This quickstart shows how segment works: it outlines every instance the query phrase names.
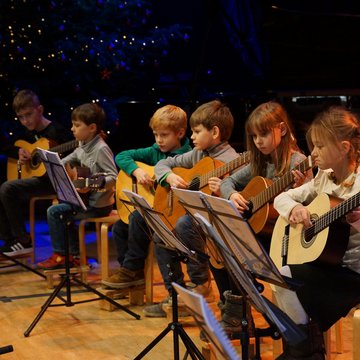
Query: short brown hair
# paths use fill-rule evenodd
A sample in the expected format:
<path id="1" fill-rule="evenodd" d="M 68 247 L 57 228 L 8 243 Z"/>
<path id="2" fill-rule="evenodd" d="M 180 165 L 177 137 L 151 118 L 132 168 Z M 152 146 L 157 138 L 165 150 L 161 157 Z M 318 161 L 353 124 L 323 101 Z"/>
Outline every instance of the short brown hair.
<path id="1" fill-rule="evenodd" d="M 187 116 L 184 110 L 178 106 L 172 105 L 166 105 L 156 110 L 150 120 L 149 125 L 152 130 L 162 129 L 167 128 L 177 132 L 183 128 L 186 132 L 187 124 Z"/>
<path id="2" fill-rule="evenodd" d="M 227 141 L 231 136 L 234 124 L 234 119 L 232 114 L 230 110 L 227 105 L 218 100 L 213 100 L 213 101 L 203 104 L 196 109 L 192 114 L 190 118 L 190 124 L 191 128 L 195 127 L 199 125 L 203 125 L 206 129 L 211 130 L 215 126 L 219 127 L 221 141 Z"/>
<path id="3" fill-rule="evenodd" d="M 19 91 L 16 95 L 13 100 L 13 108 L 16 114 L 17 113 L 25 108 L 34 107 L 41 105 L 38 95 L 31 90 L 27 89 L 26 89 Z"/>
<path id="4" fill-rule="evenodd" d="M 83 122 L 87 125 L 96 124 L 97 128 L 97 133 L 101 133 L 106 119 L 106 115 L 102 107 L 97 104 L 93 103 L 85 103 L 75 108 L 72 112 L 71 116 L 71 120 L 78 120 Z"/>

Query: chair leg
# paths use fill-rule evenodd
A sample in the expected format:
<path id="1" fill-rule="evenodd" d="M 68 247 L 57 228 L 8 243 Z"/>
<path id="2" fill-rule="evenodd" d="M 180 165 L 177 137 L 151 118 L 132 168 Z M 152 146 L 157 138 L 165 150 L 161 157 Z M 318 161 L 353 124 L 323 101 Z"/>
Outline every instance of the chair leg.
<path id="1" fill-rule="evenodd" d="M 85 266 L 86 264 L 86 252 L 85 235 L 85 231 L 86 219 L 82 220 L 81 220 L 79 224 L 79 242 L 80 260 L 80 264 L 81 266 Z"/>
<path id="2" fill-rule="evenodd" d="M 152 241 L 149 246 L 148 254 L 146 259 L 144 272 L 145 278 L 145 292 L 146 302 L 148 305 L 153 303 L 153 278 L 154 256 L 154 245 Z"/>
<path id="3" fill-rule="evenodd" d="M 98 248 L 100 242 L 100 246 L 101 250 L 100 249 L 101 257 L 101 277 L 103 280 L 108 278 L 109 276 L 109 244 L 108 235 L 109 227 L 113 224 L 111 223 L 102 223 L 101 228 L 101 234 L 98 243 Z"/>
<path id="4" fill-rule="evenodd" d="M 335 328 L 336 346 L 336 352 L 340 354 L 341 353 L 343 352 L 343 346 L 342 329 L 342 321 L 341 319 L 335 324 Z"/>
<path id="5" fill-rule="evenodd" d="M 353 359 L 360 359 L 360 309 L 356 309 L 354 314 L 352 322 L 353 326 Z"/>

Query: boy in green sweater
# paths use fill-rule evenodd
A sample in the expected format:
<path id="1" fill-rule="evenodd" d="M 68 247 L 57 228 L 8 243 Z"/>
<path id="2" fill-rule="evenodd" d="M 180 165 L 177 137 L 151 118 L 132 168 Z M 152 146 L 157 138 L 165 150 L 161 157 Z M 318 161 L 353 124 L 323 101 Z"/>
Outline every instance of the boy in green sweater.
<path id="1" fill-rule="evenodd" d="M 139 162 L 151 166 L 155 166 L 159 160 L 172 156 L 190 151 L 189 141 L 185 136 L 187 125 L 187 115 L 181 108 L 173 105 L 167 105 L 158 109 L 151 118 L 149 125 L 153 132 L 155 139 L 155 143 L 150 147 L 124 151 L 119 153 L 115 158 L 116 165 L 127 174 L 136 178 L 137 184 L 151 187 L 154 180 L 147 170 L 146 167 L 142 168 Z M 101 282 L 108 287 L 113 288 L 122 288 L 136 285 L 140 285 L 144 283 L 144 266 L 148 251 L 150 240 L 148 235 L 145 230 L 147 227 L 143 218 L 136 210 L 129 215 L 129 225 L 121 220 L 117 221 L 113 226 L 112 231 L 117 250 L 120 269 L 114 274 Z"/>

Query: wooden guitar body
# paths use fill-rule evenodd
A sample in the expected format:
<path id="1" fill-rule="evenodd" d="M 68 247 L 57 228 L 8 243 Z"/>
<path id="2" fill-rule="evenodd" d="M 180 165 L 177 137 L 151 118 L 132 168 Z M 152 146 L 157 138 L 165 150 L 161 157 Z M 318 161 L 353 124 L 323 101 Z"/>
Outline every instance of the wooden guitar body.
<path id="1" fill-rule="evenodd" d="M 34 176 L 43 176 L 46 172 L 44 164 L 40 162 L 39 157 L 36 152 L 38 148 L 51 151 L 60 153 L 65 152 L 72 150 L 78 146 L 78 141 L 74 140 L 55 146 L 55 142 L 45 138 L 41 138 L 32 144 L 22 140 L 15 141 L 15 145 L 21 148 L 25 149 L 31 153 L 31 159 L 27 161 L 23 165 L 19 165 L 17 159 L 8 158 L 7 167 L 7 180 L 23 179 L 30 178 Z"/>
<path id="2" fill-rule="evenodd" d="M 244 214 L 253 230 L 256 234 L 261 232 L 262 234 L 271 235 L 273 226 L 278 216 L 278 214 L 274 208 L 272 202 L 266 202 L 260 206 L 256 197 L 263 191 L 274 183 L 269 179 L 257 176 L 252 179 L 244 189 L 244 190 L 240 192 L 243 197 L 251 202 L 250 211 Z"/>
<path id="3" fill-rule="evenodd" d="M 320 227 L 322 222 L 320 217 L 326 216 L 341 200 L 330 197 L 326 194 L 322 193 L 315 198 L 306 208 L 310 211 L 313 227 L 305 230 L 303 224 L 290 225 L 288 246 L 283 244 L 285 229 L 288 223 L 283 217 L 279 217 L 275 225 L 272 237 L 270 251 L 270 255 L 276 266 L 280 267 L 286 264 L 301 264 L 307 262 L 317 262 L 330 265 L 339 264 L 345 252 L 347 247 L 350 228 L 348 224 L 338 219 L 322 230 L 318 232 L 316 228 Z M 288 247 L 287 256 L 283 261 L 283 246 Z"/>
<path id="4" fill-rule="evenodd" d="M 155 193 L 154 204 L 154 209 L 163 214 L 169 223 L 169 228 L 173 228 L 180 217 L 185 214 L 185 210 L 169 187 L 158 186 Z M 210 195 L 211 193 L 207 182 L 202 185 L 199 181 L 200 177 L 212 170 L 223 165 L 223 163 L 209 157 L 205 157 L 196 164 L 193 168 L 189 169 L 178 167 L 173 168 L 172 171 L 176 174 L 180 176 L 186 181 L 190 183 L 189 189 L 197 191 L 200 190 Z"/>
<path id="5" fill-rule="evenodd" d="M 127 201 L 129 200 L 122 190 L 123 189 L 129 190 L 134 192 L 144 197 L 151 206 L 152 206 L 154 202 L 155 190 L 155 186 L 147 186 L 138 184 L 135 177 L 130 176 L 121 169 L 117 177 L 116 186 L 116 204 L 118 213 L 120 218 L 123 222 L 128 223 L 128 219 L 130 212 L 134 211 L 134 209 L 131 205 L 125 204 L 121 201 Z M 154 178 L 154 166 L 147 165 L 141 162 L 136 162 L 136 164 L 150 175 L 150 177 Z M 154 182 L 155 185 L 155 179 Z"/>
<path id="6" fill-rule="evenodd" d="M 21 167 L 21 179 L 29 178 L 35 176 L 43 176 L 46 172 L 45 166 L 40 162 L 37 159 L 35 155 L 36 149 L 38 147 L 45 150 L 49 150 L 51 145 L 50 141 L 45 138 L 41 138 L 33 144 L 31 144 L 23 140 L 19 140 L 15 142 L 15 145 L 28 151 L 32 154 L 32 158 L 23 165 Z M 8 158 L 7 167 L 7 179 L 10 180 L 18 179 L 18 163 L 17 159 Z"/>

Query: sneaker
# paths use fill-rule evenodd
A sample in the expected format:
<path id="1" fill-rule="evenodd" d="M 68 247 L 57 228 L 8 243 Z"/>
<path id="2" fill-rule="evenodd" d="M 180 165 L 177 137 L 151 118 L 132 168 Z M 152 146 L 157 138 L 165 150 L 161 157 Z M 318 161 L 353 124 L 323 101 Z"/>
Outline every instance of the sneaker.
<path id="1" fill-rule="evenodd" d="M 65 268 L 65 258 L 64 256 L 57 253 L 54 253 L 51 257 L 46 260 L 42 262 L 37 263 L 37 267 L 46 270 L 51 270 Z"/>
<path id="2" fill-rule="evenodd" d="M 102 280 L 102 284 L 106 285 L 106 286 L 111 288 L 120 289 L 129 287 L 142 285 L 145 283 L 144 274 L 144 270 L 142 269 L 133 271 L 123 267 L 121 267 L 118 272 L 117 272 L 108 278 L 104 280 Z"/>
<path id="3" fill-rule="evenodd" d="M 30 254 L 33 252 L 32 242 L 25 243 L 21 243 L 21 242 L 17 240 L 9 244 L 4 245 L 1 250 L 2 253 L 8 256 L 16 256 Z"/>
<path id="4" fill-rule="evenodd" d="M 166 313 L 163 309 L 163 305 L 166 304 L 170 306 L 169 302 L 171 298 L 168 296 L 159 303 L 157 304 L 146 306 L 143 310 L 144 316 L 147 317 L 153 317 L 157 318 L 166 317 Z"/>

